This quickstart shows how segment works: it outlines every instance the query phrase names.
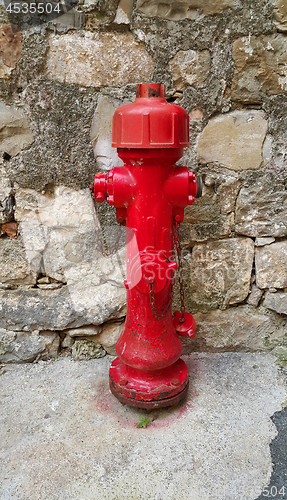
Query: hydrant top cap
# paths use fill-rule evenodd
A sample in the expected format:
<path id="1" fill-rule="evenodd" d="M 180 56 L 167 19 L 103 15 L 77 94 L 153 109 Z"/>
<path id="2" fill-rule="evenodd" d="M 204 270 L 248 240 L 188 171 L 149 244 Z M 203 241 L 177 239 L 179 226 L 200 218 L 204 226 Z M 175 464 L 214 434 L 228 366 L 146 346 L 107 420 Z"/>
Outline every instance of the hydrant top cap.
<path id="1" fill-rule="evenodd" d="M 132 103 L 120 106 L 116 111 L 113 117 L 112 142 L 112 147 L 123 148 L 139 148 L 148 149 L 171 148 L 183 148 L 189 146 L 189 116 L 183 108 L 174 103 L 168 103 L 164 97 L 164 85 L 155 83 L 137 85 L 136 100 Z"/>
<path id="2" fill-rule="evenodd" d="M 139 98 L 145 98 L 160 97 L 164 99 L 165 95 L 165 86 L 162 84 L 152 83 L 150 84 L 138 84 L 136 88 L 136 97 Z"/>

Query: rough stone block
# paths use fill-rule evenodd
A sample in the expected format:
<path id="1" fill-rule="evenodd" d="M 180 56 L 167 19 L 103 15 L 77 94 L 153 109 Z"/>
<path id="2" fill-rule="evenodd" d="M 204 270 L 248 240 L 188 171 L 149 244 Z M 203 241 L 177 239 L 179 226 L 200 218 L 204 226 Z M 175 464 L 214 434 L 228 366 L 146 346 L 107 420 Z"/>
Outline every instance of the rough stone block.
<path id="1" fill-rule="evenodd" d="M 145 82 L 150 80 L 153 72 L 153 63 L 152 59 L 142 45 L 136 42 L 130 34 L 116 33 L 97 33 L 85 32 L 83 36 L 76 34 L 67 34 L 60 36 L 51 35 L 49 39 L 49 44 L 50 48 L 47 60 L 47 74 L 48 78 L 68 83 L 75 83 L 84 87 L 92 87 L 119 86 L 134 83 Z"/>
<path id="2" fill-rule="evenodd" d="M 286 32 L 287 30 L 287 4 L 285 0 L 274 0 L 274 13 L 275 21 L 274 21 L 276 26 L 279 31 Z"/>
<path id="3" fill-rule="evenodd" d="M 176 90 L 184 90 L 189 84 L 199 88 L 204 86 L 208 77 L 210 69 L 210 54 L 208 50 L 200 51 L 189 50 L 187 51 L 179 51 L 169 63 L 168 68 L 172 76 Z"/>
<path id="4" fill-rule="evenodd" d="M 267 122 L 264 118 L 264 114 L 259 111 L 235 111 L 211 119 L 199 137 L 197 147 L 198 160 L 202 163 L 214 163 L 233 170 L 237 171 L 253 169 L 257 169 L 261 167 L 263 163 L 262 149 L 267 130 Z"/>
<path id="5" fill-rule="evenodd" d="M 118 233 L 118 226 L 104 226 L 105 238 L 94 212 L 89 190 L 77 191 L 61 186 L 55 189 L 53 196 L 43 195 L 29 189 L 16 189 L 16 219 L 21 220 L 20 229 L 28 260 L 34 271 L 41 272 L 52 278 L 63 281 L 67 285 L 58 290 L 49 290 L 52 304 L 59 292 L 59 300 L 64 302 L 63 309 L 71 308 L 66 320 L 62 322 L 62 315 L 57 319 L 51 315 L 50 323 L 48 317 L 42 320 L 46 330 L 57 328 L 57 322 L 61 325 L 59 329 L 72 328 L 92 324 L 100 324 L 108 320 L 125 314 L 126 293 L 123 283 L 125 279 L 125 231 L 124 227 L 116 252 L 110 256 L 105 256 L 99 242 L 104 238 L 109 244 L 108 252 L 115 246 L 115 240 Z M 49 307 L 58 309 L 58 305 Z M 39 312 L 40 318 L 43 312 Z"/>
<path id="6" fill-rule="evenodd" d="M 100 334 L 103 328 L 99 325 L 92 325 L 90 326 L 84 326 L 79 328 L 66 330 L 65 333 L 71 337 L 83 336 L 94 336 Z"/>
<path id="7" fill-rule="evenodd" d="M 237 233 L 253 237 L 282 237 L 287 235 L 287 194 L 284 184 L 284 179 L 271 178 L 268 174 L 259 177 L 247 187 L 242 188 L 237 199 L 236 210 L 235 229 Z"/>
<path id="8" fill-rule="evenodd" d="M 88 191 L 76 191 L 63 187 L 56 187 L 53 197 L 46 196 L 29 189 L 16 189 L 16 208 L 15 217 L 19 222 L 20 232 L 23 240 L 28 260 L 32 269 L 36 272 L 41 272 L 57 280 L 65 282 L 65 276 L 60 261 L 60 253 L 62 248 L 67 242 L 70 235 L 76 231 L 80 232 L 85 230 L 86 224 L 92 218 L 91 203 L 90 197 Z"/>
<path id="9" fill-rule="evenodd" d="M 0 102 L 0 149 L 11 156 L 17 155 L 21 150 L 31 145 L 33 141 L 33 134 L 26 116 L 23 110 L 11 106 L 7 106 L 4 102 Z"/>
<path id="10" fill-rule="evenodd" d="M 115 349 L 116 343 L 122 331 L 124 326 L 124 322 L 114 322 L 110 323 L 103 324 L 103 330 L 96 338 L 97 342 L 101 344 L 107 353 L 111 355 L 116 355 L 116 351 Z"/>
<path id="11" fill-rule="evenodd" d="M 287 241 L 279 241 L 263 247 L 256 247 L 255 252 L 256 283 L 258 287 L 262 289 L 271 288 L 282 288 L 287 287 Z"/>
<path id="12" fill-rule="evenodd" d="M 37 359 L 47 360 L 56 357 L 58 353 L 60 343 L 60 339 L 59 335 L 53 332 L 46 331 L 40 332 L 37 330 L 30 332 L 17 332 L 5 330 L 0 327 L 0 362 L 5 363 L 18 363 L 31 362 Z"/>
<path id="13" fill-rule="evenodd" d="M 254 252 L 254 244 L 252 240 L 248 238 L 234 238 L 232 239 L 209 242 L 202 244 L 196 244 L 193 249 L 191 259 L 190 280 L 191 278 L 191 296 L 197 310 L 206 310 L 218 307 L 223 307 L 241 302 L 246 299 L 249 291 Z"/>
<path id="14" fill-rule="evenodd" d="M 221 12 L 228 7 L 235 8 L 240 6 L 239 0 L 207 0 L 203 2 L 200 0 L 164 0 L 159 2 L 158 0 L 137 0 L 137 8 L 141 10 L 147 17 L 157 17 L 174 20 L 179 20 L 187 18 L 190 19 L 197 19 L 205 15 L 216 14 Z"/>
<path id="15" fill-rule="evenodd" d="M 4 169 L 1 164 L 1 158 L 0 160 L 0 224 L 7 223 L 11 219 L 13 212 L 13 205 L 11 196 L 13 191 L 12 190 L 12 185 L 10 180 L 7 175 L 6 171 Z"/>
<path id="16" fill-rule="evenodd" d="M 251 292 L 248 298 L 247 303 L 250 305 L 257 307 L 264 292 L 256 286 L 254 285 L 253 284 L 251 291 Z"/>
<path id="17" fill-rule="evenodd" d="M 80 29 L 84 27 L 85 21 L 85 14 L 74 9 L 71 9 L 58 17 L 49 22 L 49 18 L 47 19 L 49 27 L 56 27 L 57 33 L 62 32 L 68 29 Z"/>
<path id="18" fill-rule="evenodd" d="M 287 91 L 287 41 L 285 36 L 281 34 L 257 37 L 253 36 L 240 38 L 233 43 L 233 57 L 235 64 L 235 70 L 232 84 L 231 95 L 233 100 L 238 100 L 248 103 L 261 102 L 261 92 L 271 95 Z"/>
<path id="19" fill-rule="evenodd" d="M 281 292 L 273 293 L 267 292 L 264 299 L 263 305 L 267 308 L 279 314 L 282 314 L 287 315 L 287 293 L 280 291 Z"/>
<path id="20" fill-rule="evenodd" d="M 117 10 L 115 20 L 114 18 L 114 23 L 119 24 L 129 24 L 130 22 L 133 6 L 133 0 L 120 0 Z"/>
<path id="21" fill-rule="evenodd" d="M 9 24 L 2 24 L 0 27 L 0 78 L 9 79 L 12 72 L 15 68 L 22 55 L 22 35 L 20 30 L 13 32 L 12 26 Z"/>
<path id="22" fill-rule="evenodd" d="M 238 306 L 240 307 L 228 309 L 224 311 L 216 310 L 204 314 L 199 312 L 194 316 L 197 324 L 195 339 L 184 339 L 183 343 L 184 347 L 184 352 L 197 351 L 261 351 L 270 350 L 271 347 L 283 341 L 287 333 L 286 329 L 276 317 L 254 308 L 247 306 Z"/>
<path id="23" fill-rule="evenodd" d="M 263 246 L 268 245 L 276 241 L 274 237 L 262 237 L 260 238 L 256 238 L 255 242 L 255 246 L 260 247 L 258 246 Z"/>
<path id="24" fill-rule="evenodd" d="M 241 185 L 239 180 L 234 180 L 236 181 L 232 181 L 224 183 L 220 185 L 220 208 L 221 214 L 228 214 L 235 211 L 235 205 L 236 201 Z"/>
<path id="25" fill-rule="evenodd" d="M 184 223 L 182 226 L 182 232 L 184 245 L 188 245 L 192 242 L 196 242 L 205 241 L 209 239 L 225 238 L 230 235 L 234 225 L 234 214 L 232 213 L 226 214 L 221 212 L 221 197 L 213 192 L 204 194 L 201 198 L 195 200 L 194 205 L 186 207 L 185 212 Z"/>
<path id="26" fill-rule="evenodd" d="M 36 273 L 31 270 L 25 254 L 25 249 L 19 240 L 17 240 L 10 238 L 0 238 L 0 283 L 21 284 L 32 285 L 36 283 Z"/>
<path id="27" fill-rule="evenodd" d="M 92 122 L 90 135 L 93 146 L 94 153 L 99 169 L 108 171 L 115 166 L 123 166 L 123 161 L 117 156 L 117 150 L 111 146 L 112 138 L 112 119 L 115 112 L 120 103 L 113 100 L 106 96 L 101 95 L 99 98 Z"/>
<path id="28" fill-rule="evenodd" d="M 66 348 L 71 348 L 74 343 L 75 339 L 71 337 L 68 335 L 66 335 L 64 339 L 63 339 L 61 343 L 61 347 L 65 349 Z"/>
<path id="29" fill-rule="evenodd" d="M 67 286 L 54 290 L 42 290 L 38 288 L 10 290 L 0 290 L 0 328 L 12 329 L 15 331 L 31 331 L 35 329 L 46 330 L 65 330 L 69 328 L 77 328 L 89 324 L 101 324 L 111 319 L 122 317 L 125 313 L 126 294 L 124 289 L 120 288 L 114 284 L 109 286 L 101 285 L 95 287 L 91 290 L 91 286 L 85 286 L 85 281 L 83 277 L 84 285 L 79 289 L 79 296 Z"/>

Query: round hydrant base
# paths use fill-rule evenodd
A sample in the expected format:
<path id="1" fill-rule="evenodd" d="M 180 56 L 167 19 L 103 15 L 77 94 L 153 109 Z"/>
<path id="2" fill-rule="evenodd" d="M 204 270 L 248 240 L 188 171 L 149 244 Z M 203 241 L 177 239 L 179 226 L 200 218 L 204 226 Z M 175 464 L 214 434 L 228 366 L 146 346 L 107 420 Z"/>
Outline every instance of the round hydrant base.
<path id="1" fill-rule="evenodd" d="M 112 393 L 121 403 L 140 408 L 152 409 L 172 406 L 176 404 L 185 397 L 188 389 L 188 370 L 184 362 L 180 359 L 170 366 L 163 369 L 154 371 L 142 370 L 136 370 L 126 365 L 117 357 L 113 362 L 110 368 L 110 388 Z"/>
<path id="2" fill-rule="evenodd" d="M 123 404 L 139 408 L 148 409 L 154 409 L 168 407 L 176 405 L 179 402 L 186 396 L 188 389 L 188 383 L 183 391 L 175 396 L 161 400 L 153 401 L 139 401 L 138 399 L 134 399 L 127 397 L 120 393 L 117 393 L 110 382 L 110 387 L 111 391 L 116 398 Z"/>

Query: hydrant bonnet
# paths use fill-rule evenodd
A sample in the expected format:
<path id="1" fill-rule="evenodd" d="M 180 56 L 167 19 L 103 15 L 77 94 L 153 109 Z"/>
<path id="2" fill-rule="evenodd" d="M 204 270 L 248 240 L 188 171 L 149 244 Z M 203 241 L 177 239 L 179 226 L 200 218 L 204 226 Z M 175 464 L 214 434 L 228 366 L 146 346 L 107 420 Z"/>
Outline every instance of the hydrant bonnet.
<path id="1" fill-rule="evenodd" d="M 137 86 L 137 91 L 135 103 L 123 105 L 116 110 L 113 119 L 112 146 L 119 148 L 142 148 L 146 149 L 165 148 L 183 148 L 189 146 L 189 118 L 185 110 L 176 104 L 167 102 L 164 97 L 164 85 L 155 84 L 142 84 Z"/>

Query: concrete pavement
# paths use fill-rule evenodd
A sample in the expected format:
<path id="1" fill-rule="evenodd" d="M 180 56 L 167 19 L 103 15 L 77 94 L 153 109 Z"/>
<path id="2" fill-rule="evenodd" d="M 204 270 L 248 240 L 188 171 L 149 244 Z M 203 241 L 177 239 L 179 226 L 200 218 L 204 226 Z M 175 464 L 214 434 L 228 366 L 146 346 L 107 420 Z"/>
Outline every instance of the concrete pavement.
<path id="1" fill-rule="evenodd" d="M 30 364 L 2 366 L 0 380 L 0 500 L 7 500 L 193 500 L 254 500 L 268 497 L 284 500 L 287 496 L 287 484 L 282 484 L 285 467 L 274 464 L 277 459 L 284 462 L 284 426 L 287 418 L 286 411 L 282 411 L 287 399 L 285 377 L 275 364 L 276 358 L 270 354 L 256 353 L 225 353 L 209 354 L 201 353 L 184 357 L 190 371 L 190 387 L 187 400 L 176 407 L 148 412 L 121 405 L 111 394 L 108 387 L 108 370 L 112 357 L 108 356 L 99 360 L 75 361 L 68 357 L 52 361 Z M 137 428 L 140 416 L 146 416 L 150 419 L 147 428 Z M 280 436 L 281 449 L 271 451 Z M 278 422 L 282 426 L 278 435 Z"/>

